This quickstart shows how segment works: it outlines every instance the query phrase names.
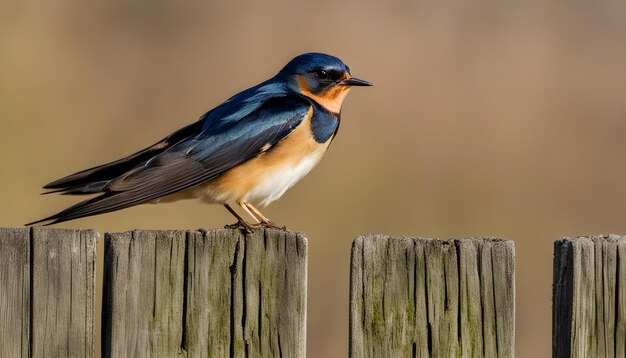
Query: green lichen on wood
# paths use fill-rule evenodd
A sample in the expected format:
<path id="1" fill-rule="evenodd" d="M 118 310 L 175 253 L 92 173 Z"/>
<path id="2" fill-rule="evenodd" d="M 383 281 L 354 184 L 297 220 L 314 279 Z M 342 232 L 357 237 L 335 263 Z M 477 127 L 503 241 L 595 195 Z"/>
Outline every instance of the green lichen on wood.
<path id="1" fill-rule="evenodd" d="M 483 255 L 491 254 L 491 250 L 482 250 L 483 245 L 502 241 L 489 239 L 476 239 L 445 241 L 407 238 L 391 238 L 379 235 L 358 238 L 353 244 L 351 265 L 350 322 L 350 353 L 352 357 L 408 356 L 421 357 L 450 357 L 473 356 L 508 357 L 513 354 L 512 338 L 507 346 L 498 343 L 498 352 L 492 352 L 484 345 L 487 339 L 483 336 L 483 326 L 495 325 L 495 311 L 489 308 L 492 303 L 482 299 L 489 295 L 494 297 L 499 304 L 514 305 L 512 291 L 500 290 L 499 279 L 513 282 L 513 264 L 505 265 L 505 270 L 494 270 L 492 266 L 481 260 Z M 497 331 L 497 335 L 513 336 L 513 318 L 512 309 L 502 311 L 506 327 Z M 507 243 L 505 255 L 497 254 L 495 260 L 513 260 L 513 243 Z M 497 280 L 482 280 L 485 275 L 494 276 Z"/>
<path id="2" fill-rule="evenodd" d="M 105 351 L 121 356 L 136 356 L 146 352 L 161 356 L 174 356 L 178 355 L 215 357 L 252 355 L 271 356 L 279 350 L 286 356 L 303 356 L 305 349 L 304 341 L 306 306 L 306 239 L 300 234 L 267 230 L 244 236 L 240 230 L 189 231 L 188 232 L 144 231 L 108 235 L 110 249 L 106 254 L 110 263 L 115 262 L 116 266 L 110 273 L 104 289 L 113 298 L 106 322 Z"/>

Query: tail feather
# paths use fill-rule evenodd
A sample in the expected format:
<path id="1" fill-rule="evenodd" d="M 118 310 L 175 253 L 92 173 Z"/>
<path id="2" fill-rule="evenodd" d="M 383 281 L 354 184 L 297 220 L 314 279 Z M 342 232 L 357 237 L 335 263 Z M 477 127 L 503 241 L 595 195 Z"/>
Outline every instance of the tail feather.
<path id="1" fill-rule="evenodd" d="M 173 145 L 199 132 L 202 127 L 202 121 L 197 121 L 180 129 L 151 146 L 122 159 L 78 172 L 44 185 L 44 189 L 59 189 L 63 190 L 72 188 L 111 180 L 122 175 L 132 169 L 143 164 L 150 159 L 159 154 L 165 151 Z"/>
<path id="2" fill-rule="evenodd" d="M 122 159 L 75 173 L 45 185 L 43 189 L 53 189 L 42 194 L 60 193 L 62 195 L 84 195 L 102 193 L 101 195 L 81 202 L 49 217 L 26 224 L 28 226 L 46 222 L 45 226 L 80 218 L 114 211 L 142 203 L 146 198 L 133 191 L 121 192 L 108 192 L 104 190 L 108 183 L 135 168 L 141 166 L 156 155 L 162 153 L 175 144 L 200 132 L 202 128 L 203 121 L 199 120 L 182 128 L 149 147 Z"/>
<path id="3" fill-rule="evenodd" d="M 90 194 L 101 193 L 108 182 L 109 181 L 99 181 L 97 182 L 89 183 L 81 185 L 77 185 L 69 187 L 57 189 L 49 191 L 42 193 L 42 195 L 46 195 L 56 193 L 63 195 L 86 195 Z"/>
<path id="4" fill-rule="evenodd" d="M 47 222 L 44 226 L 46 226 L 59 223 L 84 217 L 91 216 L 114 211 L 139 204 L 142 201 L 130 201 L 126 199 L 122 193 L 107 192 L 101 195 L 78 203 L 58 213 L 40 220 L 38 220 L 24 225 L 29 226 Z"/>

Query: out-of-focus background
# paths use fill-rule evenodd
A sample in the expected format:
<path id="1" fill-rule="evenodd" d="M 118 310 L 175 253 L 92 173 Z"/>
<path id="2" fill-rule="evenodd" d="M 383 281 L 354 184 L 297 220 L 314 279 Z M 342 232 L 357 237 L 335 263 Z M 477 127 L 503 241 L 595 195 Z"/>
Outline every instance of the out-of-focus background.
<path id="1" fill-rule="evenodd" d="M 517 321 L 516 352 L 519 357 L 544 357 L 550 354 L 551 278 L 552 240 L 568 234 L 626 233 L 626 3 L 622 1 L 415 2 L 334 1 L 192 2 L 135 1 L 0 1 L 0 226 L 17 226 L 53 213 L 77 201 L 75 197 L 39 196 L 41 185 L 75 171 L 116 159 L 145 147 L 196 118 L 230 96 L 275 74 L 290 58 L 305 51 L 321 51 L 336 55 L 350 65 L 353 75 L 375 82 L 374 88 L 355 88 L 344 103 L 342 127 L 325 160 L 305 179 L 265 211 L 269 217 L 309 236 L 308 352 L 310 357 L 343 357 L 347 356 L 349 256 L 351 241 L 360 234 L 372 232 L 431 237 L 497 236 L 515 240 L 517 253 Z M 141 207 L 58 225 L 121 232 L 135 228 L 215 228 L 234 221 L 222 207 L 189 202 Z"/>

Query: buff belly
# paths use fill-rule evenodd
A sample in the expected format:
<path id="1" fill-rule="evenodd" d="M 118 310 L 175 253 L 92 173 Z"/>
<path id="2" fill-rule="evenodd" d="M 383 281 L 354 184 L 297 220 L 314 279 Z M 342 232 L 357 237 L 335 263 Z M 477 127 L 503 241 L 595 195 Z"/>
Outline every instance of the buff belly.
<path id="1" fill-rule="evenodd" d="M 197 198 L 208 203 L 222 203 L 246 201 L 256 205 L 265 206 L 279 198 L 290 188 L 310 172 L 319 162 L 330 144 L 332 137 L 323 143 L 316 142 L 311 133 L 311 111 L 307 117 L 292 133 L 272 147 L 268 148 L 253 158 L 223 173 L 217 178 L 206 183 L 176 194 L 174 199 Z"/>
<path id="2" fill-rule="evenodd" d="M 255 205 L 265 206 L 278 199 L 290 188 L 310 172 L 320 161 L 332 140 L 332 135 L 325 143 L 318 143 L 314 138 L 311 132 L 311 109 L 303 122 L 290 134 L 272 147 L 266 148 L 255 157 L 223 173 L 215 179 L 183 191 L 158 199 L 152 202 L 168 202 L 186 199 L 199 199 L 207 203 L 227 203 L 245 201 Z"/>
<path id="3" fill-rule="evenodd" d="M 255 205 L 266 206 L 279 198 L 290 188 L 311 171 L 324 155 L 325 148 L 320 148 L 297 160 L 291 160 L 267 164 L 264 160 L 256 158 L 226 173 L 218 179 L 196 188 L 196 196 L 206 202 L 212 203 L 216 202 L 221 203 L 246 201 Z"/>
<path id="4" fill-rule="evenodd" d="M 324 146 L 297 160 L 293 160 L 267 165 L 257 158 L 251 160 L 225 173 L 219 178 L 189 189 L 154 200 L 150 203 L 158 203 L 171 202 L 188 199 L 199 199 L 206 203 L 224 203 L 244 201 L 261 206 L 266 206 L 278 199 L 290 188 L 310 172 L 321 160 L 326 148 Z"/>

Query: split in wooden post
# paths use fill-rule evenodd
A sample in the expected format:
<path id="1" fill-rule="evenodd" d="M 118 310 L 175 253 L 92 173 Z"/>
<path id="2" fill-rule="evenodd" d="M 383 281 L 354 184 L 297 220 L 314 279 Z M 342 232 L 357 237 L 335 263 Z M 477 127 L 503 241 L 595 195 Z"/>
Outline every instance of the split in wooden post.
<path id="1" fill-rule="evenodd" d="M 350 303 L 350 357 L 513 357 L 514 351 L 514 242 L 497 239 L 463 239 L 446 241 L 415 238 L 395 238 L 379 235 L 368 235 L 355 240 L 352 247 Z"/>
<path id="2" fill-rule="evenodd" d="M 626 357 L 626 236 L 604 235 L 591 237 L 565 238 L 554 243 L 553 313 L 553 358 L 583 357 Z"/>

